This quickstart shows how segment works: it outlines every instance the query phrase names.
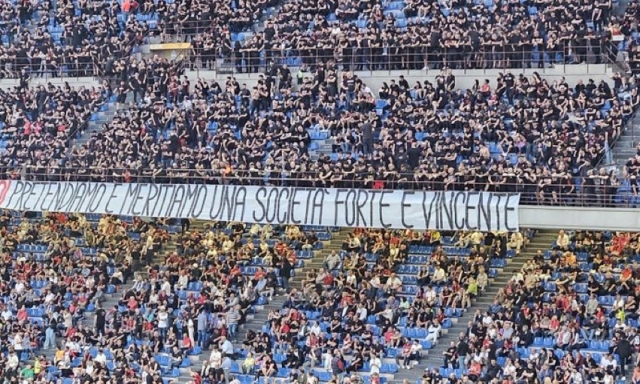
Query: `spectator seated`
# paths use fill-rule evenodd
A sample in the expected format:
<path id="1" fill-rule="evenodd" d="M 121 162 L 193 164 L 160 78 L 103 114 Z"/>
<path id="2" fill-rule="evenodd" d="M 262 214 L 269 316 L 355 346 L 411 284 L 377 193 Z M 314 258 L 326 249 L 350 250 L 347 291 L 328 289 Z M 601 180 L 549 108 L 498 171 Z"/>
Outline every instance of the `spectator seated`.
<path id="1" fill-rule="evenodd" d="M 477 313 L 465 338 L 458 343 L 453 343 L 448 352 L 451 356 L 440 370 L 426 373 L 424 377 L 466 376 L 473 380 L 478 378 L 487 381 L 497 378 L 506 379 L 523 375 L 543 381 L 547 378 L 558 380 L 566 379 L 590 382 L 624 382 L 629 363 L 636 367 L 639 362 L 632 360 L 634 348 L 638 341 L 637 333 L 638 305 L 635 280 L 640 269 L 637 245 L 638 233 L 571 232 L 560 231 L 557 240 L 545 251 L 541 251 L 521 269 L 499 293 L 490 311 Z M 632 382 L 639 382 L 635 370 Z"/>
<path id="2" fill-rule="evenodd" d="M 316 88 L 311 79 L 306 79 L 297 91 L 293 91 L 290 72 L 280 80 L 277 90 L 268 87 L 275 78 L 267 75 L 251 90 L 230 77 L 224 85 L 199 79 L 193 86 L 188 78 L 179 78 L 174 71 L 167 88 L 156 84 L 150 89 L 141 88 L 140 73 L 134 76 L 134 100 L 139 96 L 143 100 L 119 112 L 103 132 L 94 133 L 86 145 L 74 148 L 65 172 L 74 180 L 92 179 L 126 181 L 183 182 L 192 178 L 211 180 L 222 177 L 235 183 L 337 187 L 520 192 L 524 204 L 596 204 L 606 206 L 629 205 L 633 188 L 627 182 L 626 199 L 615 194 L 619 182 L 616 175 L 596 166 L 610 154 L 611 147 L 640 102 L 634 79 L 624 79 L 612 88 L 608 83 L 580 82 L 572 87 L 564 82 L 549 84 L 537 74 L 530 77 L 507 74 L 499 77 L 494 88 L 487 80 L 472 91 L 455 90 L 455 76 L 449 71 L 443 71 L 434 84 L 426 82 L 410 86 L 404 78 L 384 85 L 375 96 L 362 80 L 348 72 L 339 80 L 335 66 L 318 69 L 317 76 L 326 76 L 327 83 Z M 124 106 L 130 86 L 123 82 L 116 91 L 118 104 Z M 531 120 L 533 104 L 550 118 L 543 122 Z M 158 148 L 163 148 L 163 156 L 156 156 Z M 403 145 L 394 145 L 401 138 Z"/>

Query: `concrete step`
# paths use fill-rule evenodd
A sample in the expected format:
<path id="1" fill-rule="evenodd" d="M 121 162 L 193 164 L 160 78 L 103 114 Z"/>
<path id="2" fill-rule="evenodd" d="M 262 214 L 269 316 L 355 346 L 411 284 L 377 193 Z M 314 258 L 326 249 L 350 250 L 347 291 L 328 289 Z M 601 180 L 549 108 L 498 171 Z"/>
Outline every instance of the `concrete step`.
<path id="1" fill-rule="evenodd" d="M 394 375 L 394 380 L 389 383 L 403 383 L 403 380 L 409 380 L 409 382 L 414 382 L 416 378 L 420 376 L 422 371 L 426 368 L 435 368 L 440 367 L 443 363 L 443 353 L 449 346 L 452 341 L 456 341 L 461 333 L 465 332 L 468 321 L 472 319 L 476 310 L 485 311 L 493 302 L 494 298 L 498 291 L 506 285 L 516 271 L 519 271 L 526 262 L 535 255 L 538 245 L 542 249 L 547 249 L 552 241 L 556 239 L 557 233 L 554 231 L 546 231 L 538 234 L 521 253 L 509 261 L 507 265 L 496 278 L 492 279 L 491 283 L 487 288 L 473 303 L 464 313 L 452 327 L 448 329 L 448 332 L 439 339 L 437 344 L 433 348 L 429 350 L 429 354 L 421 360 L 421 363 L 409 370 L 402 370 Z"/>

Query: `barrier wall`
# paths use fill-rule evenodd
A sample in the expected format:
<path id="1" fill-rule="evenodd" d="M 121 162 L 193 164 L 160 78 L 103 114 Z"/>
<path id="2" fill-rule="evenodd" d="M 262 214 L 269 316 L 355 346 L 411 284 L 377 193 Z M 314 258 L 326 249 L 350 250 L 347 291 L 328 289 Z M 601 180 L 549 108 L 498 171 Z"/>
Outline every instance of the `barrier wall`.
<path id="1" fill-rule="evenodd" d="M 636 231 L 640 230 L 640 209 L 636 208 L 610 208 L 588 207 L 568 207 L 522 206 L 519 207 L 519 218 L 520 226 L 524 228 L 549 229 L 601 230 L 618 231 Z"/>
<path id="2" fill-rule="evenodd" d="M 62 86 L 66 83 L 73 87 L 77 88 L 83 86 L 86 88 L 97 87 L 101 85 L 101 81 L 95 78 L 91 77 L 39 77 L 35 76 L 30 79 L 29 86 L 46 85 L 50 83 L 55 86 Z M 2 79 L 0 82 L 0 88 L 6 89 L 19 86 L 20 84 L 19 79 Z"/>
<path id="3" fill-rule="evenodd" d="M 512 231 L 519 227 L 545 229 L 561 228 L 587 230 L 635 231 L 640 229 L 640 208 L 622 208 L 528 206 L 519 204 L 520 194 L 483 192 L 439 192 L 404 190 L 370 190 L 351 188 L 322 188 L 181 184 L 64 182 L 3 180 L 0 184 L 0 208 L 22 211 L 45 211 L 74 212 L 153 217 L 195 218 L 209 220 L 236 221 L 264 223 L 414 229 Z"/>
<path id="4" fill-rule="evenodd" d="M 551 68 L 521 69 L 486 69 L 456 70 L 452 71 L 456 78 L 456 87 L 462 89 L 471 89 L 477 80 L 489 79 L 494 86 L 498 74 L 508 71 L 516 75 L 523 74 L 530 76 L 537 72 L 550 83 L 564 79 L 572 86 L 580 80 L 585 81 L 592 79 L 597 83 L 601 80 L 609 80 L 613 72 L 609 65 L 603 64 L 576 64 L 572 65 L 560 65 Z M 391 79 L 398 80 L 399 76 L 403 75 L 412 88 L 417 80 L 422 82 L 426 80 L 434 83 L 437 75 L 442 72 L 438 70 L 415 70 L 409 71 L 399 70 L 397 71 L 359 71 L 353 72 L 367 84 L 376 94 L 385 81 L 388 85 Z M 232 74 L 218 73 L 212 70 L 195 70 L 184 72 L 191 79 L 203 78 L 209 80 L 214 80 L 224 83 L 229 76 L 235 77 L 240 84 L 245 83 L 250 87 L 256 85 L 261 73 L 236 73 Z M 311 73 L 306 76 L 313 77 Z M 292 71 L 298 71 L 294 67 Z M 294 78 L 297 73 L 293 72 Z"/>

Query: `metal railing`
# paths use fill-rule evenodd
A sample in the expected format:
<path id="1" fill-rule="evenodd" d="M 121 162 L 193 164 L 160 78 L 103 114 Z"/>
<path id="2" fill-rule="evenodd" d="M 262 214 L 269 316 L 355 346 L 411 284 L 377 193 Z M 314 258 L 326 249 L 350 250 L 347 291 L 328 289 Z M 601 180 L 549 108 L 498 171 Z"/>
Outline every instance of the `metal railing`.
<path id="1" fill-rule="evenodd" d="M 39 172 L 29 166 L 13 168 L 0 168 L 0 179 L 7 179 L 29 181 L 66 181 L 130 183 L 200 184 L 219 185 L 244 185 L 335 188 L 441 191 L 482 191 L 520 193 L 522 205 L 536 205 L 590 207 L 633 207 L 640 206 L 640 188 L 633 188 L 627 192 L 620 192 L 618 185 L 600 185 L 600 176 L 575 177 L 567 178 L 562 182 L 512 183 L 495 181 L 469 181 L 463 182 L 423 181 L 421 174 L 410 171 L 386 175 L 382 177 L 369 174 L 362 178 L 352 173 L 335 173 L 326 180 L 320 172 L 304 172 L 266 171 L 185 169 L 176 168 L 164 169 L 157 169 L 98 168 L 94 167 L 78 168 L 69 167 L 49 169 L 45 172 Z"/>
<path id="2" fill-rule="evenodd" d="M 597 73 L 602 74 L 602 64 L 609 64 L 613 62 L 608 50 L 600 46 L 600 53 L 593 57 L 587 57 L 592 47 L 566 47 L 556 50 L 545 50 L 533 51 L 529 50 L 515 51 L 503 46 L 485 46 L 478 51 L 458 52 L 448 48 L 436 49 L 424 45 L 408 47 L 404 46 L 373 48 L 293 49 L 250 49 L 242 48 L 228 55 L 219 50 L 214 53 L 196 48 L 192 48 L 189 54 L 192 69 L 201 70 L 215 70 L 220 73 L 256 73 L 268 71 L 274 65 L 287 65 L 291 67 L 305 67 L 313 69 L 321 63 L 335 63 L 340 69 L 348 71 L 380 71 L 413 70 L 420 71 L 447 68 L 459 70 L 484 70 L 495 69 L 502 70 L 531 68 L 542 70 L 546 68 L 574 65 L 580 63 L 586 64 L 584 72 L 589 73 L 591 64 L 598 64 Z"/>

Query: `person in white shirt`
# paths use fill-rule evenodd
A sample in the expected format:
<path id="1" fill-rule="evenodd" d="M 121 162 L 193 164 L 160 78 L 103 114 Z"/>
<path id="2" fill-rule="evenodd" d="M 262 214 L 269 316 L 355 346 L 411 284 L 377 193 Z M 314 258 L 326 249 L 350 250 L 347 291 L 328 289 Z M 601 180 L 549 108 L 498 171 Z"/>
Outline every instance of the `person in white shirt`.
<path id="1" fill-rule="evenodd" d="M 402 282 L 399 277 L 395 274 L 391 274 L 391 275 L 387 280 L 386 284 L 385 285 L 385 289 L 387 292 L 392 294 L 399 291 L 402 287 Z"/>
<path id="2" fill-rule="evenodd" d="M 442 267 L 443 266 L 437 266 L 433 274 L 432 281 L 435 284 L 443 284 L 446 280 L 446 273 Z"/>
<path id="3" fill-rule="evenodd" d="M 104 367 L 106 367 L 107 359 L 107 358 L 103 350 L 101 348 L 96 356 L 93 360 L 95 362 L 100 364 Z"/>
<path id="4" fill-rule="evenodd" d="M 603 356 L 602 357 L 600 361 L 600 367 L 603 368 L 606 372 L 609 368 L 614 373 L 617 367 L 617 362 L 613 356 L 609 353 L 608 353 Z"/>
<path id="5" fill-rule="evenodd" d="M 165 292 L 167 296 L 171 296 L 172 292 L 172 290 L 171 283 L 167 280 L 169 279 L 164 279 L 163 284 L 162 282 L 161 290 Z"/>
<path id="6" fill-rule="evenodd" d="M 165 308 L 161 306 L 157 316 L 158 322 L 158 329 L 163 338 L 165 339 L 168 326 L 168 319 L 169 317 L 167 312 Z"/>
<path id="7" fill-rule="evenodd" d="M 220 350 L 222 355 L 228 357 L 233 356 L 234 351 L 233 350 L 233 346 L 231 342 L 224 336 L 221 336 L 220 341 Z"/>
<path id="8" fill-rule="evenodd" d="M 14 337 L 13 343 L 13 347 L 15 351 L 19 354 L 23 349 L 22 335 L 21 332 L 17 332 Z"/>
<path id="9" fill-rule="evenodd" d="M 424 297 L 428 304 L 433 305 L 435 302 L 437 298 L 437 293 L 434 287 L 429 287 L 424 294 Z"/>
<path id="10" fill-rule="evenodd" d="M 360 321 L 366 322 L 366 319 L 368 315 L 368 312 L 363 303 L 359 303 L 357 308 L 356 311 L 357 316 Z"/>
<path id="11" fill-rule="evenodd" d="M 429 326 L 428 330 L 428 334 L 426 338 L 427 341 L 431 341 L 432 343 L 436 343 L 439 337 L 441 329 L 441 327 L 437 320 L 433 320 L 435 321 Z"/>
<path id="12" fill-rule="evenodd" d="M 375 354 L 371 357 L 370 362 L 370 372 L 372 375 L 375 374 L 379 374 L 382 363 L 380 358 L 379 358 L 378 354 Z"/>
<path id="13" fill-rule="evenodd" d="M 256 224 L 258 223 L 254 224 L 253 224 L 249 232 L 250 236 L 253 237 L 259 237 L 260 234 L 262 229 L 261 228 L 260 224 Z"/>
<path id="14" fill-rule="evenodd" d="M 407 369 L 410 369 L 412 363 L 419 363 L 421 355 L 422 346 L 419 341 L 419 340 L 415 339 L 411 345 L 409 351 L 409 355 L 405 357 L 402 365 Z"/>
<path id="15" fill-rule="evenodd" d="M 220 350 L 216 347 L 214 346 L 209 359 L 212 368 L 217 370 L 221 368 L 222 360 L 222 354 Z"/>
<path id="16" fill-rule="evenodd" d="M 323 265 L 324 267 L 327 271 L 331 271 L 335 269 L 340 265 L 341 259 L 339 255 L 334 251 L 332 251 L 325 259 Z"/>
<path id="17" fill-rule="evenodd" d="M 19 358 L 16 352 L 15 351 L 11 351 L 8 358 L 7 364 L 8 368 L 13 369 L 17 369 L 19 365 Z"/>
<path id="18" fill-rule="evenodd" d="M 5 307 L 0 316 L 1 316 L 5 323 L 6 322 L 7 322 L 13 318 L 13 315 L 11 311 L 8 307 Z"/>
<path id="19" fill-rule="evenodd" d="M 508 248 L 511 249 L 515 249 L 517 254 L 519 254 L 522 247 L 524 243 L 524 239 L 521 233 L 519 232 L 513 232 L 511 235 L 510 240 L 507 244 Z"/>
<path id="20" fill-rule="evenodd" d="M 556 241 L 556 248 L 560 249 L 564 249 L 569 247 L 570 243 L 570 239 L 568 235 L 566 234 L 564 230 L 560 230 Z"/>
<path id="21" fill-rule="evenodd" d="M 309 332 L 311 333 L 309 334 L 315 334 L 313 335 L 319 336 L 321 333 L 322 332 L 318 322 L 313 322 L 313 323 L 310 328 Z"/>
<path id="22" fill-rule="evenodd" d="M 484 239 L 484 235 L 479 231 L 475 231 L 477 232 L 473 232 L 470 236 L 470 240 L 471 244 L 475 247 L 476 251 L 479 251 L 480 248 Z"/>

